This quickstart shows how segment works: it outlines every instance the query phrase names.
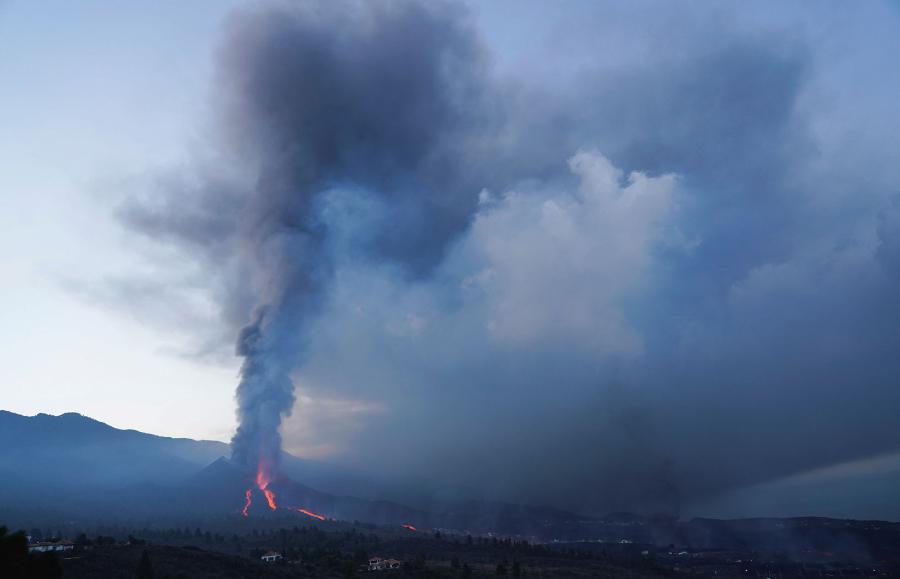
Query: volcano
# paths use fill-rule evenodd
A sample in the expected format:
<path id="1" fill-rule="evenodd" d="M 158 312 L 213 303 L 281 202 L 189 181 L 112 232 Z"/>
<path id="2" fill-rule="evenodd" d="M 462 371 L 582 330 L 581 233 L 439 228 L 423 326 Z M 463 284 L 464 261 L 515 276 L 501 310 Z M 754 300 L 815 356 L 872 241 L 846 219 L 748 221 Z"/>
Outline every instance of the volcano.
<path id="1" fill-rule="evenodd" d="M 330 519 L 351 521 L 356 520 L 379 524 L 394 525 L 410 524 L 417 525 L 427 525 L 432 516 L 427 512 L 389 501 L 372 500 L 355 497 L 335 495 L 317 490 L 283 475 L 266 482 L 264 490 L 260 487 L 256 472 L 222 457 L 203 469 L 174 491 L 182 496 L 173 500 L 184 508 L 205 513 L 226 513 L 245 514 L 249 517 L 292 516 L 322 520 Z"/>

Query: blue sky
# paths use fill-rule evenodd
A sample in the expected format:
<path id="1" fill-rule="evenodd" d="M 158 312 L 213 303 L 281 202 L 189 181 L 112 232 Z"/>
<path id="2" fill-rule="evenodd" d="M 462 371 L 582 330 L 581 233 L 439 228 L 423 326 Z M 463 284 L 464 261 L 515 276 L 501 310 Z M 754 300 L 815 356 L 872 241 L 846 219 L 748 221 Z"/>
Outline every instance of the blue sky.
<path id="1" fill-rule="evenodd" d="M 154 331 L 126 316 L 113 315 L 65 290 L 66 280 L 93 280 L 131 270 L 136 259 L 132 244 L 112 219 L 112 207 L 123 184 L 159 167 L 182 161 L 197 127 L 193 120 L 203 108 L 211 70 L 211 55 L 227 3 L 154 2 L 119 5 L 101 2 L 12 3 L 0 4 L 0 74 L 5 80 L 0 114 L 0 155 L 4 160 L 0 183 L 2 210 L 3 314 L 2 395 L 4 408 L 22 413 L 78 411 L 118 425 L 168 434 L 228 439 L 233 422 L 230 383 L 236 369 L 197 365 L 164 352 L 177 335 Z"/>

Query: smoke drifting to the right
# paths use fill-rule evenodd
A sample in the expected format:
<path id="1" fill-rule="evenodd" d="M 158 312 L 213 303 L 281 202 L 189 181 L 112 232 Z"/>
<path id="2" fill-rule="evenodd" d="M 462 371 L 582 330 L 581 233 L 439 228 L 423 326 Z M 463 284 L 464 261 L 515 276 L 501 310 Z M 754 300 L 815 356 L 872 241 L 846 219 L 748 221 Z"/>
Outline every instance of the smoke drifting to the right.
<path id="1" fill-rule="evenodd" d="M 130 225 L 180 247 L 205 267 L 243 361 L 233 458 L 255 468 L 262 460 L 276 470 L 282 435 L 287 449 L 326 447 L 329 459 L 403 479 L 430 479 L 440 496 L 476 496 L 551 504 L 592 512 L 615 510 L 673 511 L 717 493 L 900 448 L 893 410 L 900 406 L 899 305 L 895 296 L 898 168 L 874 172 L 843 157 L 881 159 L 884 143 L 873 137 L 851 151 L 828 138 L 813 102 L 821 89 L 822 39 L 790 40 L 762 16 L 750 28 L 690 10 L 592 7 L 582 22 L 568 21 L 543 61 L 524 67 L 496 58 L 491 48 L 507 40 L 483 36 L 465 5 L 449 2 L 349 2 L 276 4 L 235 12 L 223 38 L 214 88 L 217 127 L 210 139 L 211 163 L 197 164 L 191 191 L 172 187 L 154 204 L 131 202 L 122 212 Z M 647 35 L 631 39 L 612 65 L 602 58 L 603 41 L 635 18 Z M 559 70 L 552 66 L 556 51 L 577 49 L 593 57 Z M 865 182 L 865 190 L 851 196 L 840 184 Z"/>

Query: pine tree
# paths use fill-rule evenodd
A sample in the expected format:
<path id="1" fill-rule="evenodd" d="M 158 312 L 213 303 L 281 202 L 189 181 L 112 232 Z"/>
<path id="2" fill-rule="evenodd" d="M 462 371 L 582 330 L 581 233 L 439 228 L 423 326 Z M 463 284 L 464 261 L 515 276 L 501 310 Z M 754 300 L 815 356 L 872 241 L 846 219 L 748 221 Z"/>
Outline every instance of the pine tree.
<path id="1" fill-rule="evenodd" d="M 154 575 L 148 551 L 145 549 L 142 554 L 137 570 L 137 579 L 153 579 Z"/>
<path id="2" fill-rule="evenodd" d="M 28 567 L 27 575 L 28 579 L 58 579 L 62 577 L 62 570 L 55 554 L 48 552 L 42 553 L 33 553 L 29 554 Z"/>
<path id="3" fill-rule="evenodd" d="M 27 543 L 27 539 L 24 532 L 7 533 L 6 527 L 0 526 L 0 576 L 4 577 L 17 578 L 25 577 L 27 569 L 28 556 Z"/>

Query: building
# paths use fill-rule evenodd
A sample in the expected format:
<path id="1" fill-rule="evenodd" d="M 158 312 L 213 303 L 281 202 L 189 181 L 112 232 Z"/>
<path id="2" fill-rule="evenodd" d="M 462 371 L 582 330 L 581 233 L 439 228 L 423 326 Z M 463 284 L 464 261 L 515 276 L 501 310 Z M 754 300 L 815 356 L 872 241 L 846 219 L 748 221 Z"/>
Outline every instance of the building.
<path id="1" fill-rule="evenodd" d="M 279 561 L 283 558 L 281 554 L 277 552 L 270 550 L 261 556 L 261 560 L 268 563 L 273 563 Z"/>
<path id="2" fill-rule="evenodd" d="M 30 543 L 28 546 L 28 552 L 45 552 L 66 551 L 70 551 L 74 549 L 74 545 L 71 541 L 64 540 L 56 542 L 43 541 L 35 543 Z"/>
<path id="3" fill-rule="evenodd" d="M 401 561 L 394 559 L 383 559 L 379 557 L 374 557 L 369 560 L 368 570 L 373 571 L 378 571 L 394 569 L 399 569 L 403 565 Z"/>

